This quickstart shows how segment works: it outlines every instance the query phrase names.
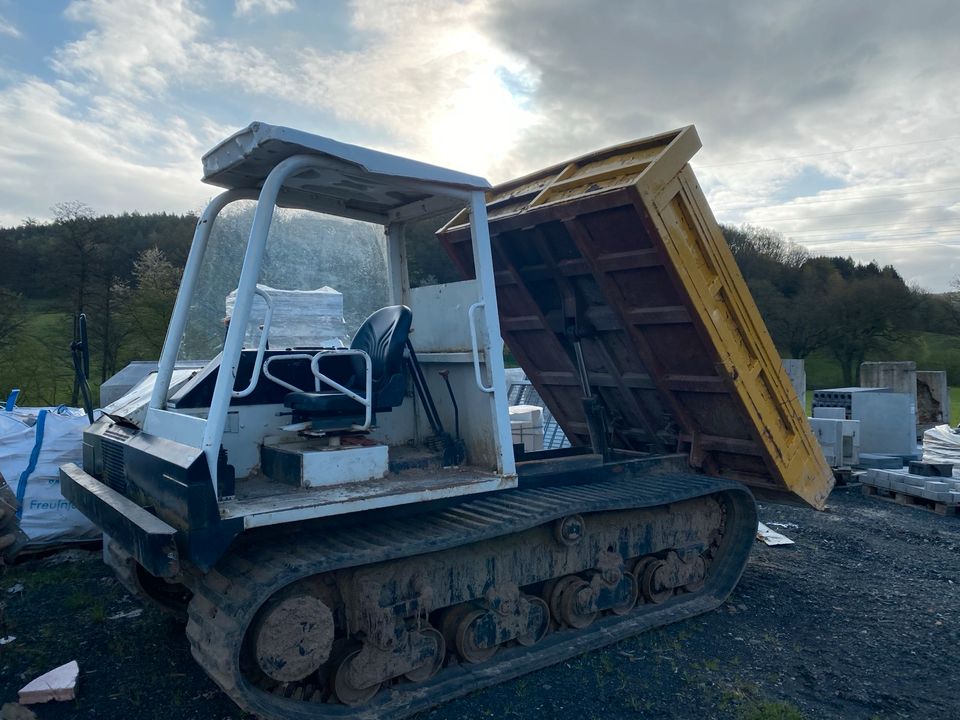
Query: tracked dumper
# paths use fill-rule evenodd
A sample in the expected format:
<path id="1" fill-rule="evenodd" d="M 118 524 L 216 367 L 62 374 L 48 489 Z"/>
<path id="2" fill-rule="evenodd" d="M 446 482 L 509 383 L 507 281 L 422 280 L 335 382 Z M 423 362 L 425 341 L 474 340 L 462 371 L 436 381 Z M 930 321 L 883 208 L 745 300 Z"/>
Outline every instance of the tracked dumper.
<path id="1" fill-rule="evenodd" d="M 755 306 L 687 163 L 700 145 L 692 127 L 601 151 L 495 188 L 475 177 L 257 122 L 220 144 L 204 158 L 205 181 L 227 188 L 201 217 L 153 387 L 119 402 L 84 435 L 84 467 L 62 467 L 63 493 L 105 530 L 105 556 L 129 588 L 185 618 L 195 660 L 240 707 L 263 718 L 400 717 L 655 627 L 716 608 L 736 586 L 754 541 L 757 519 L 751 491 L 798 497 L 821 508 L 833 481 Z M 257 283 L 274 206 L 306 209 L 385 226 L 390 305 L 370 315 L 347 348 L 270 346 L 271 299 Z M 197 374 L 175 370 L 175 362 L 213 221 L 222 208 L 237 199 L 258 200 L 223 352 Z M 528 451 L 512 442 L 502 350 L 504 340 L 570 441 L 564 450 Z M 411 288 L 407 272 L 408 236 L 427 217 L 464 280 Z M 255 296 L 267 306 L 259 341 L 246 348 L 244 337 Z"/>

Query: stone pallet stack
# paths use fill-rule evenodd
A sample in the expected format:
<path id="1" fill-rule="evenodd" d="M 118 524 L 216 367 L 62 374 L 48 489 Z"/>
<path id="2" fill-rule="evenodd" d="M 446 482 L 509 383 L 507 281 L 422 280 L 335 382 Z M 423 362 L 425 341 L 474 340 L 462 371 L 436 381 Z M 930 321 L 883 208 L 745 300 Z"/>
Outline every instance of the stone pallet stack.
<path id="1" fill-rule="evenodd" d="M 897 470 L 881 469 L 871 469 L 866 472 L 861 481 L 867 494 L 891 497 L 901 504 L 909 504 L 927 507 L 941 514 L 956 514 L 960 504 L 960 479 L 955 479 L 952 475 L 952 466 L 948 464 L 911 463 L 911 467 Z"/>

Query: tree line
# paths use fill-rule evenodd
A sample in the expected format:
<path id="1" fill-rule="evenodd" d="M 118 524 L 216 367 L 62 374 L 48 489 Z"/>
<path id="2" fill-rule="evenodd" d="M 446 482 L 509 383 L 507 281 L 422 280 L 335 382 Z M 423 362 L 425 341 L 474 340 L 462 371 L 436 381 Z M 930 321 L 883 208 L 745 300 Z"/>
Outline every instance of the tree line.
<path id="1" fill-rule="evenodd" d="M 80 202 L 55 205 L 51 222 L 26 221 L 17 227 L 0 229 L 0 395 L 17 386 L 25 389 L 24 404 L 55 404 L 69 401 L 73 382 L 69 348 L 75 314 L 85 312 L 89 318 L 93 386 L 98 385 L 134 359 L 157 359 L 197 219 L 194 214 L 146 214 L 98 215 Z M 907 285 L 894 268 L 840 257 L 815 257 L 771 230 L 751 227 L 723 227 L 724 234 L 782 356 L 805 359 L 816 353 L 830 357 L 839 368 L 845 384 L 856 384 L 860 362 L 923 331 L 960 335 L 960 318 L 952 295 L 933 295 Z M 312 288 L 327 284 L 344 291 L 344 314 L 352 326 L 386 299 L 380 278 L 386 265 L 379 228 L 331 220 L 311 225 L 297 215 L 280 213 L 272 230 L 262 281 L 280 287 Z M 249 221 L 249 209 L 223 215 L 215 228 L 197 300 L 201 322 L 188 329 L 185 351 L 193 360 L 213 356 L 222 337 L 223 298 L 236 284 Z M 416 229 L 409 242 L 410 275 L 413 286 L 455 279 L 430 226 Z M 350 281 L 358 275 L 372 280 L 358 292 Z"/>
<path id="2" fill-rule="evenodd" d="M 52 208 L 54 219 L 47 223 L 29 219 L 16 228 L 0 228 L 0 370 L 0 394 L 14 387 L 24 388 L 24 403 L 51 405 L 69 401 L 74 380 L 69 354 L 75 315 L 85 312 L 89 318 L 89 341 L 92 358 L 91 383 L 97 385 L 114 374 L 133 358 L 156 357 L 162 344 L 167 319 L 196 222 L 195 215 L 125 213 L 121 215 L 99 215 L 81 202 L 64 202 Z"/>
<path id="3" fill-rule="evenodd" d="M 804 359 L 818 351 L 827 353 L 838 364 L 845 385 L 857 385 L 860 363 L 923 332 L 951 335 L 960 334 L 960 315 L 954 294 L 932 295 L 917 287 L 909 287 L 893 266 L 880 266 L 874 262 L 860 263 L 844 257 L 812 257 L 803 247 L 787 241 L 779 234 L 768 229 L 751 227 L 723 227 L 724 234 L 773 338 L 783 356 Z"/>

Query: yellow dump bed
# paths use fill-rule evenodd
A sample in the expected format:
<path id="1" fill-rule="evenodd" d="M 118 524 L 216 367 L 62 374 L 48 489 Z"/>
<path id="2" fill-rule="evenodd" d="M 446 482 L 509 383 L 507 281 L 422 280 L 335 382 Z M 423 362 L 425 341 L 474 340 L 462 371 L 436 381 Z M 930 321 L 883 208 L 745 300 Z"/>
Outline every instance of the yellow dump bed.
<path id="1" fill-rule="evenodd" d="M 487 198 L 501 325 L 505 341 L 574 446 L 590 444 L 574 341 L 578 340 L 589 384 L 603 406 L 613 448 L 640 452 L 687 452 L 692 466 L 712 475 L 735 478 L 761 491 L 795 494 L 820 509 L 833 486 L 833 476 L 812 433 L 771 339 L 688 162 L 701 145 L 694 127 L 689 127 L 596 152 L 493 188 Z M 474 276 L 466 216 L 462 212 L 438 234 L 466 277 Z"/>

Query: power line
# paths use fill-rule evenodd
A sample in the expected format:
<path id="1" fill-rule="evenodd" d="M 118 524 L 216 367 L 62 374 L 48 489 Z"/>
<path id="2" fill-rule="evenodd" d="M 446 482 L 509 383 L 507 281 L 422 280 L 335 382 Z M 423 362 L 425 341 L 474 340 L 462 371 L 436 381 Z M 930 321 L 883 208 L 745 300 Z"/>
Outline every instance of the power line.
<path id="1" fill-rule="evenodd" d="M 876 243 L 872 244 L 862 243 L 866 247 L 858 248 L 856 244 L 849 246 L 837 246 L 813 244 L 806 248 L 812 252 L 823 252 L 822 248 L 837 247 L 838 249 L 828 252 L 871 253 L 881 250 L 898 250 L 935 247 L 952 248 L 960 248 L 960 243 L 942 242 L 934 242 L 901 243 Z"/>
<path id="2" fill-rule="evenodd" d="M 832 239 L 820 239 L 816 237 L 809 237 L 797 238 L 798 241 L 808 241 L 812 244 L 822 245 L 864 242 L 879 242 L 890 239 L 925 238 L 956 235 L 960 238 L 960 229 L 944 229 L 932 231 L 912 233 L 901 233 L 869 237 L 860 239 L 848 237 L 844 237 Z M 832 234 L 825 234 L 825 238 L 830 236 Z"/>
<path id="3" fill-rule="evenodd" d="M 827 228 L 804 230 L 784 230 L 777 228 L 780 232 L 786 235 L 832 234 L 839 233 L 852 233 L 859 232 L 876 228 L 888 228 L 893 231 L 906 230 L 913 230 L 913 228 L 906 228 L 892 227 L 893 223 L 888 222 L 874 225 L 862 225 L 831 228 Z M 947 224 L 937 223 L 935 228 L 946 227 L 957 227 L 952 224 Z"/>
<path id="4" fill-rule="evenodd" d="M 715 165 L 697 165 L 702 168 L 721 168 L 744 165 L 786 161 L 820 157 L 833 156 L 857 152 L 881 149 L 887 149 L 922 144 L 928 144 L 958 140 L 960 136 L 949 136 L 950 137 L 905 142 L 885 145 L 867 146 L 836 151 L 829 151 L 800 155 L 740 161 Z"/>
<path id="5" fill-rule="evenodd" d="M 788 205 L 782 205 L 777 207 L 784 209 L 817 204 L 843 202 L 852 200 L 875 199 L 879 198 L 900 197 L 910 195 L 943 192 L 960 189 L 960 186 L 948 186 L 941 188 L 934 188 L 923 190 L 919 190 L 888 194 L 866 195 L 851 195 L 827 198 L 814 198 L 797 200 Z M 772 207 L 762 209 L 767 210 L 776 209 Z"/>
<path id="6" fill-rule="evenodd" d="M 900 208 L 885 210 L 867 211 L 852 213 L 817 214 L 815 218 L 851 217 L 865 215 L 887 214 L 898 213 L 910 213 L 922 210 L 935 209 L 946 209 L 952 205 L 929 205 L 927 206 Z M 795 218 L 787 218 L 763 220 L 757 221 L 760 223 L 773 223 L 803 219 L 795 216 Z"/>
<path id="7" fill-rule="evenodd" d="M 960 235 L 960 228 L 946 228 L 937 230 L 910 232 L 895 232 L 884 235 L 876 235 L 869 237 L 858 238 L 849 236 L 849 233 L 842 237 L 837 237 L 838 233 L 823 233 L 822 236 L 825 242 L 832 237 L 834 242 L 854 242 L 858 240 L 867 241 L 872 241 L 887 238 L 918 237 L 937 237 L 944 234 L 948 235 L 955 234 Z M 807 240 L 813 242 L 818 242 L 818 237 L 801 237 L 797 240 Z"/>

